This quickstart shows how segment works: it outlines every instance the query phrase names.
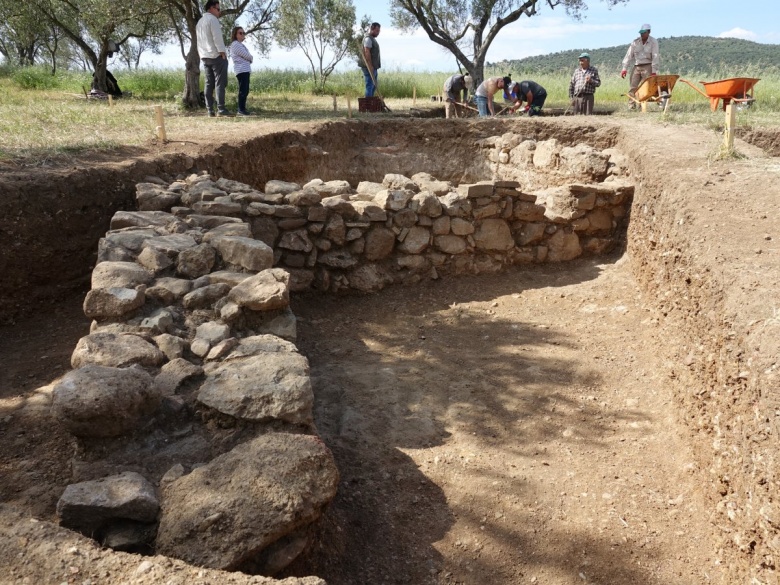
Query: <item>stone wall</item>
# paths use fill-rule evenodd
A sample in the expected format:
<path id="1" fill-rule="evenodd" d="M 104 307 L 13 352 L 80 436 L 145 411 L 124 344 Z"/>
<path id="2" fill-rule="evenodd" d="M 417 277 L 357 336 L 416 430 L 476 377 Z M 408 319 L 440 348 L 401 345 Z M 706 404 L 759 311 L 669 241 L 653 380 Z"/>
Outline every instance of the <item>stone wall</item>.
<path id="1" fill-rule="evenodd" d="M 619 152 L 599 151 L 585 145 L 564 148 L 555 140 L 536 142 L 511 134 L 478 143 L 477 155 L 494 162 L 493 174 L 500 179 L 456 186 L 422 171 L 410 177 L 388 173 L 382 183 L 362 181 L 353 188 L 347 181 L 314 179 L 303 185 L 276 180 L 267 182 L 263 191 L 224 178 L 216 180 L 207 175 L 193 175 L 169 185 L 146 183 L 137 185 L 139 212 L 118 213 L 111 222 L 112 230 L 102 242 L 98 260 L 137 260 L 131 246 L 124 245 L 132 231 L 145 230 L 153 220 L 160 238 L 171 231 L 196 231 L 187 241 L 190 246 L 206 245 L 219 255 L 227 240 L 238 246 L 238 237 L 263 242 L 272 250 L 274 264 L 290 271 L 292 291 L 310 288 L 333 292 L 348 288 L 366 292 L 378 290 L 391 283 L 407 283 L 448 274 L 495 272 L 508 265 L 565 261 L 583 255 L 608 253 L 622 238 L 634 188 L 624 177 L 625 167 Z M 152 264 L 146 267 L 159 272 L 169 267 Z"/>
<path id="2" fill-rule="evenodd" d="M 112 160 L 110 152 L 103 159 L 81 162 L 69 158 L 65 168 L 54 166 L 0 172 L 0 248 L 8 252 L 0 257 L 0 323 L 10 322 L 22 315 L 41 310 L 47 303 L 59 303 L 76 290 L 82 291 L 96 262 L 96 241 L 106 233 L 115 211 L 134 209 L 135 185 L 150 176 L 163 177 L 169 184 L 178 176 L 206 171 L 216 177 L 229 177 L 261 189 L 271 178 L 305 183 L 314 178 L 348 180 L 353 187 L 364 180 L 381 182 L 387 172 L 411 175 L 423 170 L 452 183 L 472 183 L 492 176 L 489 160 L 475 154 L 475 141 L 513 129 L 538 142 L 555 137 L 563 146 L 585 143 L 602 150 L 616 144 L 620 126 L 599 120 L 584 121 L 562 118 L 537 121 L 499 119 L 449 125 L 437 120 L 346 120 L 323 123 L 289 123 L 283 132 L 262 133 L 249 140 L 181 147 L 187 151 L 149 156 L 124 152 Z M 521 181 L 526 190 L 532 187 Z"/>

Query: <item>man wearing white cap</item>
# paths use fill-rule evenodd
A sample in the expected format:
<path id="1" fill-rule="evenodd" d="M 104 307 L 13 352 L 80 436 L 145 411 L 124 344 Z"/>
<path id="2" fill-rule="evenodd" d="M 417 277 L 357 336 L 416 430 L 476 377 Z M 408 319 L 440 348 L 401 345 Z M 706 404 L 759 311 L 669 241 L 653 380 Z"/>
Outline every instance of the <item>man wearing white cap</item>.
<path id="1" fill-rule="evenodd" d="M 643 24 L 639 30 L 640 36 L 630 44 L 622 63 L 621 77 L 625 79 L 629 66 L 634 66 L 630 79 L 630 89 L 628 94 L 633 97 L 637 89 L 643 80 L 658 73 L 660 58 L 658 41 L 650 35 L 651 28 L 650 24 Z M 633 109 L 636 103 L 629 99 L 629 108 Z"/>

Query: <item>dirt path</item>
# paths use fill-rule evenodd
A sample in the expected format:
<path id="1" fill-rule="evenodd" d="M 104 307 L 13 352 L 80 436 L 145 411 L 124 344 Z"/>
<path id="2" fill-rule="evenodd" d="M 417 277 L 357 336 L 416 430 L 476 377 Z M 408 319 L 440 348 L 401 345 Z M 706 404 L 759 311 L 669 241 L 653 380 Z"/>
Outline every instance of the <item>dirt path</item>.
<path id="1" fill-rule="evenodd" d="M 574 583 L 687 585 L 718 582 L 718 568 L 701 543 L 711 541 L 705 506 L 696 480 L 693 459 L 675 419 L 652 315 L 643 305 L 625 257 L 613 263 L 579 262 L 494 276 L 436 282 L 411 290 L 392 289 L 370 297 L 344 299 L 309 297 L 294 304 L 300 323 L 301 347 L 311 361 L 319 431 L 336 454 L 343 479 L 322 540 L 323 548 L 295 568 L 294 574 L 318 574 L 334 585 L 367 583 L 560 584 Z"/>

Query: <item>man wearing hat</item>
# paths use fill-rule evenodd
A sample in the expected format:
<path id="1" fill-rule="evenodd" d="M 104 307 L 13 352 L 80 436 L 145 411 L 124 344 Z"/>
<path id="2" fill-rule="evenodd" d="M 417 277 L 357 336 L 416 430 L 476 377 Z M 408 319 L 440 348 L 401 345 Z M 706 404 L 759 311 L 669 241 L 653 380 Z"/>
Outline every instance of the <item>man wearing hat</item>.
<path id="1" fill-rule="evenodd" d="M 625 79 L 629 66 L 634 66 L 630 79 L 630 89 L 628 93 L 632 98 L 643 80 L 658 73 L 660 57 L 658 41 L 650 35 L 651 28 L 650 24 L 643 24 L 639 30 L 640 36 L 630 44 L 622 63 L 621 77 Z M 630 109 L 635 108 L 635 102 L 630 99 L 629 104 Z"/>
<path id="2" fill-rule="evenodd" d="M 584 52 L 579 55 L 579 66 L 572 75 L 569 88 L 569 97 L 572 103 L 574 114 L 590 115 L 593 113 L 594 95 L 596 88 L 600 86 L 600 80 L 598 72 L 596 68 L 590 65 L 590 57 L 588 53 Z"/>
<path id="3" fill-rule="evenodd" d="M 467 92 L 472 86 L 472 79 L 470 75 L 456 74 L 448 78 L 445 82 L 443 88 L 445 96 L 445 117 L 448 119 L 452 117 L 460 117 L 462 106 L 459 104 L 467 101 Z"/>

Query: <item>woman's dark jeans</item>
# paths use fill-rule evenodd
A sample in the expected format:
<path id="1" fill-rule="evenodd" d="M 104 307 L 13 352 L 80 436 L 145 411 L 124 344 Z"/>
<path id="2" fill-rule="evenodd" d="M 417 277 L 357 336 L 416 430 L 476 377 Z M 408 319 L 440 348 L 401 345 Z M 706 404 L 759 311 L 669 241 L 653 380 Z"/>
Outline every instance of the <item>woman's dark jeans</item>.
<path id="1" fill-rule="evenodd" d="M 250 72 L 246 72 L 244 73 L 240 73 L 236 75 L 239 87 L 238 92 L 238 112 L 246 112 L 246 103 L 250 85 Z"/>

